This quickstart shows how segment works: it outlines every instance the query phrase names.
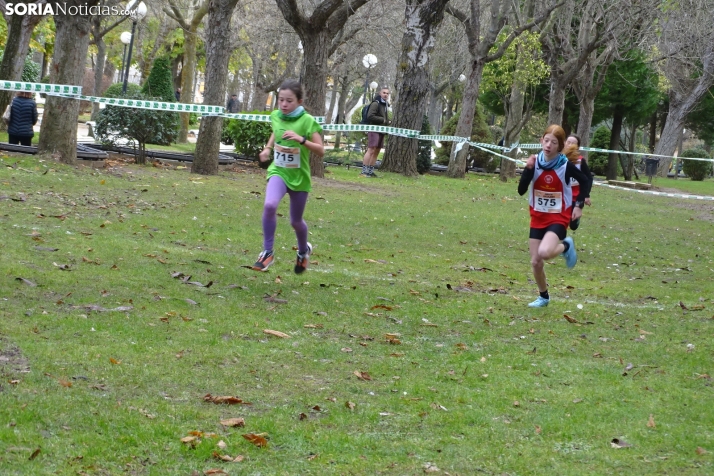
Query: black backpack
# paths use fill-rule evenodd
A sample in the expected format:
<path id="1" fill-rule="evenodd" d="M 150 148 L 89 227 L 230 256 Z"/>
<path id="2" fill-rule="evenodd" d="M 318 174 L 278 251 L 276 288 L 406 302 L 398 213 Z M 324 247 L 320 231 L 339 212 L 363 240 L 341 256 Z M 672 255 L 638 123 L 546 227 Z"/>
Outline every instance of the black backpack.
<path id="1" fill-rule="evenodd" d="M 375 101 L 370 102 L 372 103 L 367 104 L 362 108 L 361 113 L 361 119 L 360 124 L 364 124 L 367 125 L 369 124 L 368 119 L 369 107 L 370 109 L 371 104 L 375 102 Z"/>

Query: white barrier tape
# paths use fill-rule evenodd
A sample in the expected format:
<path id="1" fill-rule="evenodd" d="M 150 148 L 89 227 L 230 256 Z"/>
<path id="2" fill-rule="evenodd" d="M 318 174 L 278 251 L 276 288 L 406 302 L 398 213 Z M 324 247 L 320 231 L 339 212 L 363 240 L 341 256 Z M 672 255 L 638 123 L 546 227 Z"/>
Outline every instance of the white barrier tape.
<path id="1" fill-rule="evenodd" d="M 222 106 L 203 105 L 131 99 L 98 97 L 81 95 L 82 88 L 78 86 L 10 81 L 0 81 L 0 90 L 32 92 L 101 103 L 108 105 L 174 112 L 187 112 L 243 120 L 270 122 L 270 115 L 258 114 L 226 113 Z M 507 153 L 515 148 L 528 150 L 541 149 L 540 143 L 522 144 L 515 143 L 509 148 L 492 144 L 470 142 L 466 137 L 442 135 L 422 135 L 416 130 L 405 129 L 383 126 L 356 124 L 325 124 L 322 130 L 340 132 L 373 132 L 430 141 L 456 142 L 460 144 L 457 151 L 461 149 L 465 143 L 523 166 L 524 162 L 495 152 L 489 149 L 500 150 Z M 676 157 L 664 155 L 583 147 L 582 151 L 591 152 L 614 153 L 653 157 L 714 162 L 714 159 Z M 324 124 L 324 117 L 320 116 L 315 118 L 318 123 Z"/>
<path id="2" fill-rule="evenodd" d="M 594 185 L 620 190 L 658 196 L 662 196 L 672 198 L 695 199 L 697 200 L 714 201 L 714 197 L 710 196 L 706 196 L 685 194 L 672 193 L 652 191 L 650 190 L 635 189 L 607 184 L 594 181 L 593 184 Z"/>
<path id="3" fill-rule="evenodd" d="M 637 152 L 623 151 L 604 149 L 587 147 L 583 147 L 579 149 L 586 152 L 616 153 L 626 155 L 632 155 L 673 159 L 692 160 L 701 161 L 714 162 L 714 159 L 704 158 L 677 157 L 643 152 Z M 542 146 L 536 143 L 534 144 L 520 144 L 519 147 L 523 149 L 540 149 Z"/>
<path id="4" fill-rule="evenodd" d="M 4 90 L 24 92 L 46 93 L 69 94 L 81 94 L 82 88 L 81 86 L 74 86 L 54 84 L 36 83 L 1 80 L 0 83 L 0 90 Z"/>

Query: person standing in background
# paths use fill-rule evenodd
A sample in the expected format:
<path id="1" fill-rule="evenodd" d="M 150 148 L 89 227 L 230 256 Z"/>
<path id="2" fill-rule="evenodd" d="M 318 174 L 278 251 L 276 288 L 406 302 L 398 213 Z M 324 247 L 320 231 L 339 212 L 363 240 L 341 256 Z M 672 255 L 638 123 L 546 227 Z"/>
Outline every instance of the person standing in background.
<path id="1" fill-rule="evenodd" d="M 377 177 L 374 173 L 374 169 L 379 153 L 383 146 L 385 134 L 374 132 L 367 132 L 368 137 L 367 150 L 364 156 L 363 161 L 363 165 L 360 177 L 376 178 Z M 388 110 L 389 105 L 387 101 L 390 93 L 389 88 L 383 86 L 379 94 L 375 96 L 374 100 L 369 108 L 367 116 L 367 124 L 374 125 L 381 125 L 385 126 L 389 125 Z"/>
<path id="2" fill-rule="evenodd" d="M 227 103 L 226 108 L 226 112 L 231 113 L 235 113 L 239 112 L 240 107 L 240 103 L 236 94 L 233 94 Z"/>
<path id="3" fill-rule="evenodd" d="M 8 143 L 17 145 L 30 146 L 34 134 L 33 126 L 37 123 L 38 117 L 37 107 L 31 92 L 19 92 L 13 100 L 11 104 L 11 116 L 8 125 Z"/>

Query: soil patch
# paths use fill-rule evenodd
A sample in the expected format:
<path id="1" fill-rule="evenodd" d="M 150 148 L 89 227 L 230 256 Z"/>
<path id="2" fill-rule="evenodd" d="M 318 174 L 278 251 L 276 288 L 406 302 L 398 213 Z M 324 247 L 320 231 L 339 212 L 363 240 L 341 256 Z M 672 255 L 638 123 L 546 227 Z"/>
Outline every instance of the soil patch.
<path id="1" fill-rule="evenodd" d="M 30 368 L 28 360 L 23 355 L 19 348 L 13 344 L 7 339 L 1 336 L 0 337 L 0 374 L 5 375 L 12 375 L 20 373 L 26 373 L 30 372 Z"/>

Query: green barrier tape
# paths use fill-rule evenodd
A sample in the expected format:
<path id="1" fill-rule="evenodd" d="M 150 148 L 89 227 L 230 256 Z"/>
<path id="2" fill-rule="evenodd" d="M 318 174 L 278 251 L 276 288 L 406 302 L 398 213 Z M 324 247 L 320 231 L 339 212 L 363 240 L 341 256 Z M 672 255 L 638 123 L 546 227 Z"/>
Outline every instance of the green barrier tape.
<path id="1" fill-rule="evenodd" d="M 78 86 L 10 81 L 0 81 L 0 90 L 4 90 L 43 93 L 62 97 L 82 100 L 116 106 L 168 111 L 173 112 L 187 112 L 243 120 L 266 122 L 270 121 L 270 115 L 260 114 L 225 113 L 225 109 L 221 106 L 204 105 L 117 98 L 110 98 L 80 95 L 82 88 Z M 537 143 L 525 144 L 514 144 L 509 148 L 492 144 L 471 142 L 466 138 L 458 136 L 438 135 L 421 135 L 419 131 L 385 126 L 354 124 L 325 124 L 322 130 L 340 132 L 373 132 L 430 141 L 466 143 L 505 159 L 514 161 L 520 165 L 525 163 L 494 152 L 490 149 L 494 149 L 509 152 L 514 149 L 535 150 L 540 149 L 541 145 Z M 581 151 L 590 152 L 615 153 L 630 155 L 713 162 L 714 159 L 677 157 L 646 153 L 583 147 Z M 318 123 L 324 124 L 324 116 L 314 117 Z"/>
<path id="2" fill-rule="evenodd" d="M 7 81 L 0 81 L 0 90 L 5 90 L 26 92 L 47 93 L 70 94 L 81 94 L 82 88 L 81 86 L 74 86 L 54 84 L 36 83 L 27 82 Z"/>
<path id="3" fill-rule="evenodd" d="M 511 158 L 493 151 L 485 147 L 483 147 L 477 143 L 473 143 L 469 142 L 469 145 L 482 150 L 489 153 L 507 160 L 510 161 L 514 162 L 518 165 L 523 166 L 525 166 L 526 163 L 520 160 Z"/>

